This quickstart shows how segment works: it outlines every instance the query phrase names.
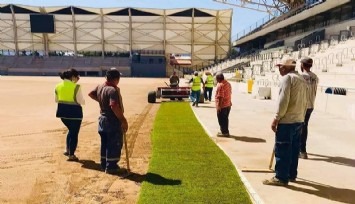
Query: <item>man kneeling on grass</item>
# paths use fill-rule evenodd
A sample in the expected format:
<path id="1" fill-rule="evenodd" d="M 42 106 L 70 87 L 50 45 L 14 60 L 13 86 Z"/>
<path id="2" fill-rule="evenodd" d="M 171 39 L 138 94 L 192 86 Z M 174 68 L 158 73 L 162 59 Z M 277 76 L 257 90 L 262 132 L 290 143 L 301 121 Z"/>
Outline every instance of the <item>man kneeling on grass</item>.
<path id="1" fill-rule="evenodd" d="M 276 115 L 271 125 L 271 129 L 276 133 L 275 138 L 275 155 L 276 161 L 275 170 L 276 176 L 268 180 L 264 180 L 263 184 L 267 185 L 286 186 L 289 181 L 295 181 L 297 174 L 298 163 L 300 144 L 300 137 L 303 126 L 304 118 L 307 108 L 307 86 L 306 82 L 300 74 L 296 70 L 295 72 L 296 61 L 292 59 L 288 59 L 284 63 L 278 64 L 280 73 L 282 77 L 280 85 L 278 104 Z"/>

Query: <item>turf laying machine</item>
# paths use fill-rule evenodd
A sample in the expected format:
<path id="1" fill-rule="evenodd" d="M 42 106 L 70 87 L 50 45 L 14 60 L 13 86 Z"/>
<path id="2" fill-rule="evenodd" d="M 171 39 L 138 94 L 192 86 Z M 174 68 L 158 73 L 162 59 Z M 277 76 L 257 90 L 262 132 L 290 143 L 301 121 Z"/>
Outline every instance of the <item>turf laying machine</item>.
<path id="1" fill-rule="evenodd" d="M 148 94 L 148 103 L 155 103 L 157 98 L 163 98 L 173 100 L 177 99 L 177 100 L 181 101 L 185 98 L 189 98 L 189 97 L 191 93 L 191 87 L 185 86 L 187 87 L 181 87 L 176 84 L 171 84 L 169 85 L 166 83 L 167 86 L 161 87 L 157 87 L 156 91 L 150 91 Z M 199 103 L 203 103 L 204 101 L 203 93 L 202 91 L 204 90 L 201 90 L 201 95 Z"/>

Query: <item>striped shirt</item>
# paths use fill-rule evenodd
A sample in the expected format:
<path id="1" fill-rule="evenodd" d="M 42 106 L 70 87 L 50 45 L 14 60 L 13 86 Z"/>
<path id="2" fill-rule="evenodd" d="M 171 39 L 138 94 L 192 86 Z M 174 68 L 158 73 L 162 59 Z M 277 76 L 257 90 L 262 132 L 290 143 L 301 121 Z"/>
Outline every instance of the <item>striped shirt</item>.
<path id="1" fill-rule="evenodd" d="M 231 85 L 228 81 L 224 80 L 222 82 L 218 83 L 216 91 L 216 93 L 215 97 L 216 107 L 220 106 L 220 108 L 224 108 L 232 106 L 231 99 L 232 90 Z"/>

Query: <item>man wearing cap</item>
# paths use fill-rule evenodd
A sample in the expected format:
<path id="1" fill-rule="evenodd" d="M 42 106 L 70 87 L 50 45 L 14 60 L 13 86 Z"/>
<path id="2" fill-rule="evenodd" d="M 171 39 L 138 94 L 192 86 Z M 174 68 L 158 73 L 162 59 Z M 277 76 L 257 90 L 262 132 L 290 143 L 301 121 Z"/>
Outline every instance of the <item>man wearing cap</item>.
<path id="1" fill-rule="evenodd" d="M 302 131 L 305 113 L 307 108 L 307 86 L 306 82 L 300 74 L 296 70 L 295 72 L 296 61 L 292 59 L 288 59 L 280 64 L 278 64 L 280 73 L 282 77 L 280 84 L 279 96 L 277 104 L 277 109 L 275 117 L 271 125 L 271 129 L 275 132 L 275 156 L 276 160 L 275 169 L 276 176 L 263 182 L 263 184 L 268 185 L 286 186 L 289 181 L 295 181 L 297 174 L 298 160 L 299 154 L 300 136 Z"/>
<path id="2" fill-rule="evenodd" d="M 307 57 L 301 60 L 301 65 L 302 75 L 305 80 L 306 80 L 308 87 L 307 104 L 307 109 L 304 121 L 304 124 L 300 141 L 300 158 L 305 159 L 309 158 L 308 157 L 306 149 L 306 144 L 308 133 L 308 124 L 309 120 L 314 108 L 314 104 L 316 96 L 317 90 L 318 80 L 319 82 L 317 75 L 312 72 L 310 70 L 313 64 L 313 60 L 312 59 Z"/>
<path id="3" fill-rule="evenodd" d="M 121 74 L 116 68 L 112 68 L 106 72 L 106 81 L 103 85 L 98 85 L 95 89 L 90 92 L 89 95 L 92 99 L 98 101 L 100 106 L 100 115 L 98 123 L 98 132 L 101 138 L 101 167 L 106 173 L 111 174 L 115 174 L 119 173 L 119 167 L 117 163 L 120 159 L 122 146 L 123 146 L 123 132 L 126 132 L 128 128 L 128 124 L 126 119 L 124 115 L 124 109 L 121 95 L 120 90 L 117 86 L 119 82 Z"/>
<path id="4" fill-rule="evenodd" d="M 201 89 L 201 85 L 202 83 L 204 89 L 204 83 L 202 79 L 197 71 L 196 72 L 195 70 L 194 75 L 190 81 L 188 82 L 191 83 L 192 83 L 191 90 L 190 98 L 193 103 L 192 106 L 194 106 L 198 107 L 199 99 L 200 99 Z"/>

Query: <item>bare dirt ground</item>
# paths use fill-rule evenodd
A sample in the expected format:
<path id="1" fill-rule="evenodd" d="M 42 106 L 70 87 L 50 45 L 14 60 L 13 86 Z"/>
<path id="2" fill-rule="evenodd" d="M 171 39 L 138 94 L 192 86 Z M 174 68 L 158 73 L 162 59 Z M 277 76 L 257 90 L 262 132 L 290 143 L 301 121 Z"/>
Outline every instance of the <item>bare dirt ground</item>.
<path id="1" fill-rule="evenodd" d="M 132 175 L 126 179 L 122 179 L 117 176 L 108 175 L 100 170 L 99 160 L 100 138 L 97 132 L 97 119 L 99 115 L 99 107 L 97 103 L 89 98 L 86 94 L 97 85 L 104 82 L 104 77 L 92 78 L 82 77 L 79 82 L 82 86 L 86 104 L 83 108 L 84 112 L 84 117 L 79 136 L 78 147 L 76 153 L 80 160 L 79 162 L 68 162 L 63 154 L 65 148 L 66 128 L 59 119 L 55 117 L 56 105 L 54 101 L 54 86 L 62 80 L 58 77 L 20 77 L 0 76 L 0 203 L 135 203 L 138 197 L 141 183 L 147 171 L 151 148 L 150 135 L 155 115 L 160 105 L 147 103 L 147 93 L 158 86 L 162 86 L 167 79 L 122 78 L 119 86 L 121 87 L 125 109 L 125 115 L 130 126 L 127 135 L 128 146 Z M 125 152 L 123 148 L 120 167 L 126 167 Z"/>

